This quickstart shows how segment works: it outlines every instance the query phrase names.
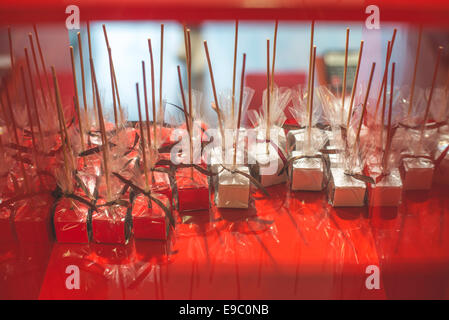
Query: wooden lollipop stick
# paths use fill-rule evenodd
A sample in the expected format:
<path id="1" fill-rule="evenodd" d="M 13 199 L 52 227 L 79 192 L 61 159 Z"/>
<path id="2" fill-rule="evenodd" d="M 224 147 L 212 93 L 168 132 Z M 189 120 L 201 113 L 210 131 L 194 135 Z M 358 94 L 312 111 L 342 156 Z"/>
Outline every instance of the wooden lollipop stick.
<path id="1" fill-rule="evenodd" d="M 409 118 L 413 109 L 413 103 L 415 87 L 416 78 L 417 70 L 419 59 L 420 51 L 422 36 L 422 24 L 419 29 L 418 39 L 417 48 L 415 56 L 415 60 L 411 85 L 410 93 L 409 106 L 407 115 Z"/>
<path id="2" fill-rule="evenodd" d="M 71 182 L 71 177 L 70 173 L 74 168 L 69 161 L 71 153 L 68 149 L 70 145 L 68 138 L 67 132 L 65 127 L 65 130 L 60 129 L 60 134 L 63 153 L 64 161 L 64 166 L 67 182 Z M 55 91 L 56 101 L 58 112 L 58 117 L 61 128 L 61 123 L 65 123 L 64 115 L 63 114 L 61 98 L 55 69 L 53 66 L 51 67 L 53 79 Z M 70 186 L 69 192 L 71 192 L 71 183 L 68 183 L 68 186 Z"/>
<path id="3" fill-rule="evenodd" d="M 191 42 L 190 31 L 188 28 L 186 31 L 187 38 L 188 52 L 187 71 L 188 69 L 188 93 L 190 122 L 190 126 L 192 129 L 192 134 L 193 132 L 193 110 L 192 89 L 192 78 L 191 61 L 192 63 L 191 56 Z M 191 140 L 191 148 L 193 148 L 193 144 Z M 191 153 L 191 156 L 193 156 L 193 153 Z"/>
<path id="4" fill-rule="evenodd" d="M 388 165 L 389 155 L 391 147 L 392 134 L 391 129 L 392 114 L 394 90 L 394 81 L 395 67 L 395 63 L 393 63 L 392 66 L 391 76 L 390 93 L 389 105 L 387 131 L 387 140 L 385 149 L 383 157 L 383 173 L 387 173 L 388 171 Z"/>
<path id="5" fill-rule="evenodd" d="M 347 128 L 349 128 L 350 121 L 352 117 L 352 114 L 353 106 L 357 84 L 359 73 L 363 51 L 364 40 L 361 40 L 360 45 L 357 67 L 356 66 L 356 71 L 352 88 L 350 102 L 346 127 Z"/>
<path id="6" fill-rule="evenodd" d="M 274 89 L 274 80 L 275 68 L 276 50 L 277 41 L 278 25 L 278 20 L 276 20 L 275 23 L 274 35 L 273 50 L 272 71 L 271 69 L 271 93 Z"/>
<path id="7" fill-rule="evenodd" d="M 241 117 L 243 101 L 244 81 L 245 74 L 246 58 L 246 53 L 244 53 L 243 56 L 242 69 L 240 87 L 239 107 L 238 112 L 237 126 L 236 137 L 234 143 L 234 147 L 233 164 L 234 168 L 236 166 L 237 152 L 238 148 L 237 147 L 239 139 L 239 131 L 241 123 Z"/>
<path id="8" fill-rule="evenodd" d="M 31 66 L 28 51 L 25 47 L 24 49 L 26 60 L 26 67 L 30 83 L 31 88 L 32 98 L 34 109 L 34 110 L 36 117 L 39 136 L 41 148 L 44 144 L 44 137 L 42 129 L 40 117 L 39 116 L 38 107 L 35 88 L 31 70 Z"/>
<path id="9" fill-rule="evenodd" d="M 345 52 L 344 69 L 343 76 L 342 95 L 341 100 L 342 98 L 341 107 L 341 123 L 343 123 L 343 117 L 345 108 L 344 108 L 346 92 L 347 72 L 348 56 L 349 38 L 350 30 L 348 27 L 346 30 L 346 35 Z"/>
<path id="10" fill-rule="evenodd" d="M 36 25 L 34 23 L 33 27 L 36 39 L 37 46 L 41 63 L 42 65 L 43 70 L 45 79 L 46 82 L 49 95 L 53 103 L 53 97 L 48 75 L 44 57 L 43 52 L 41 48 L 39 37 Z"/>
<path id="11" fill-rule="evenodd" d="M 211 82 L 213 93 L 215 103 L 215 107 L 218 119 L 218 123 L 222 137 L 222 147 L 224 151 L 226 147 L 225 138 L 225 133 L 223 127 L 223 120 L 221 116 L 221 113 L 219 105 L 218 98 L 215 85 L 214 77 L 212 68 L 211 61 L 206 40 L 204 40 L 204 46 L 207 60 Z"/>
<path id="12" fill-rule="evenodd" d="M 70 46 L 70 52 L 72 68 L 72 72 L 74 87 L 74 103 L 76 112 L 77 112 L 80 134 L 81 148 L 83 152 L 85 149 L 85 144 L 83 127 L 82 122 L 81 113 L 79 103 L 78 91 L 78 87 L 76 75 L 76 70 L 74 56 L 74 51 L 72 46 Z"/>
<path id="13" fill-rule="evenodd" d="M 308 82 L 308 87 L 307 91 L 308 95 L 307 100 L 307 110 L 309 113 L 310 105 L 310 91 L 311 81 L 312 65 L 314 37 L 314 29 L 315 21 L 313 20 L 312 19 L 311 28 L 310 44 L 309 63 Z"/>
<path id="14" fill-rule="evenodd" d="M 384 88 L 383 93 L 382 109 L 381 113 L 380 130 L 380 147 L 383 148 L 384 146 L 384 126 L 385 120 L 386 100 L 387 92 L 386 88 Z M 391 43 L 392 42 L 388 41 L 387 47 L 387 51 L 388 53 L 391 48 Z M 384 71 L 388 79 L 388 70 L 389 72 L 388 64 Z M 387 82 L 386 81 L 385 86 L 387 86 Z"/>
<path id="15" fill-rule="evenodd" d="M 382 95 L 382 91 L 386 88 L 387 76 L 385 72 L 384 72 L 381 85 L 380 87 L 376 105 L 375 114 L 375 118 L 377 117 L 377 113 L 380 103 Z M 390 50 L 386 55 L 386 59 L 385 68 L 389 65 L 395 41 L 397 30 L 396 28 L 395 28 L 392 36 Z"/>
<path id="16" fill-rule="evenodd" d="M 270 131 L 270 122 L 271 124 L 270 115 L 271 90 L 270 87 L 271 82 L 270 77 L 270 41 L 271 40 L 267 39 L 267 86 L 266 97 L 267 101 L 266 130 L 266 141 L 267 139 L 266 146 L 266 152 L 268 155 L 269 151 Z"/>
<path id="17" fill-rule="evenodd" d="M 387 44 L 387 49 L 385 59 L 385 64 L 383 77 L 386 79 L 388 79 L 388 73 L 389 63 L 390 53 L 392 48 L 391 45 L 391 41 L 388 41 Z M 387 87 L 387 81 L 383 81 L 381 84 L 384 87 L 380 88 L 380 91 L 378 91 L 382 94 L 386 89 Z M 377 119 L 377 115 L 380 104 L 381 103 L 377 103 L 374 115 L 374 119 Z M 383 119 L 381 115 L 381 120 L 384 120 L 384 117 Z M 380 124 L 383 125 L 383 123 Z"/>
<path id="18" fill-rule="evenodd" d="M 18 146 L 20 145 L 20 142 L 17 131 L 17 126 L 14 114 L 12 109 L 11 102 L 7 85 L 5 83 L 4 87 L 6 94 L 6 104 L 9 111 L 9 115 L 11 120 L 11 125 L 15 141 Z M 26 173 L 22 156 L 20 149 L 17 154 L 19 159 L 20 167 L 24 181 L 25 189 L 26 193 L 31 191 L 27 173 Z"/>
<path id="19" fill-rule="evenodd" d="M 313 47 L 313 48 L 312 71 L 311 69 L 312 73 L 310 87 L 310 100 L 309 98 L 310 104 L 308 118 L 308 146 L 310 149 L 311 145 L 311 133 L 313 114 L 313 101 L 314 91 L 315 71 L 316 51 L 316 46 Z"/>
<path id="20" fill-rule="evenodd" d="M 178 64 L 177 68 L 179 85 L 181 96 L 184 112 L 185 119 L 186 123 L 186 127 L 190 137 L 191 135 L 191 133 L 189 123 L 188 111 L 185 96 L 182 81 L 180 66 Z"/>
<path id="21" fill-rule="evenodd" d="M 57 109 L 60 128 L 61 134 L 63 134 L 63 139 L 61 142 L 65 147 L 68 151 L 70 162 L 70 167 L 75 168 L 74 160 L 73 157 L 73 153 L 71 147 L 70 139 L 68 133 L 66 122 L 62 105 L 61 96 L 58 82 L 56 72 L 53 65 L 51 68 L 54 85 L 55 91 L 56 103 Z"/>
<path id="22" fill-rule="evenodd" d="M 118 119 L 117 104 L 115 90 L 114 76 L 113 67 L 112 56 L 111 47 L 110 47 L 107 33 L 105 24 L 102 25 L 102 26 L 106 44 L 108 55 L 109 64 L 110 72 L 111 87 L 113 102 L 113 108 L 115 125 L 117 129 L 119 124 Z"/>
<path id="23" fill-rule="evenodd" d="M 36 54 L 34 47 L 33 41 L 33 37 L 31 33 L 29 33 L 29 39 L 32 53 L 34 65 L 36 73 L 38 80 L 39 87 L 41 92 L 42 100 L 44 104 L 46 110 L 48 110 L 47 100 L 46 99 L 44 90 L 38 64 Z"/>
<path id="24" fill-rule="evenodd" d="M 145 63 L 146 62 L 142 61 L 142 69 L 143 81 L 144 101 L 145 112 L 146 118 L 146 124 L 145 122 L 147 134 L 149 150 L 151 150 L 152 144 L 152 140 L 150 132 L 150 128 L 149 111 L 148 101 L 147 90 L 146 76 L 145 69 Z"/>
<path id="25" fill-rule="evenodd" d="M 38 150 L 34 132 L 33 117 L 31 112 L 31 108 L 29 102 L 26 84 L 24 68 L 23 66 L 20 66 L 20 69 L 22 81 L 25 100 L 25 103 L 30 129 L 31 138 L 33 150 L 33 156 L 35 164 L 37 177 L 38 177 L 40 184 L 41 187 L 44 187 L 44 185 L 42 177 L 39 171 Z"/>
<path id="26" fill-rule="evenodd" d="M 443 47 L 439 46 L 437 53 L 436 63 L 435 66 L 433 75 L 432 82 L 427 103 L 423 121 L 421 129 L 419 150 L 421 151 L 422 150 L 423 138 L 424 138 L 425 126 L 427 122 L 429 116 L 431 104 L 432 99 L 435 85 L 436 83 L 439 65 L 440 63 L 440 59 L 443 51 Z"/>
<path id="27" fill-rule="evenodd" d="M 354 151 L 355 151 L 359 143 L 359 139 L 364 117 L 365 116 L 368 99 L 371 87 L 373 76 L 375 69 L 376 63 L 373 63 L 371 69 L 370 76 L 367 89 L 364 100 L 362 112 L 360 120 L 358 126 L 354 142 Z"/>
<path id="28" fill-rule="evenodd" d="M 233 70 L 232 91 L 231 112 L 232 121 L 234 122 L 235 120 L 235 93 L 236 73 L 237 56 L 238 42 L 238 20 L 236 20 L 235 23 L 235 30 L 234 49 Z"/>
<path id="29" fill-rule="evenodd" d="M 11 69 L 14 69 L 15 65 L 14 52 L 13 46 L 12 35 L 11 27 L 9 25 L 8 27 L 8 35 L 9 43 L 10 59 Z"/>
<path id="30" fill-rule="evenodd" d="M 90 62 L 95 90 L 97 105 L 98 115 L 102 139 L 103 151 L 103 158 L 105 173 L 105 178 L 107 190 L 107 201 L 111 200 L 112 198 L 110 183 L 109 178 L 109 166 L 108 162 L 109 156 L 109 147 L 107 139 L 105 126 L 102 109 L 99 93 L 95 70 L 94 63 L 92 59 L 90 59 Z"/>
<path id="31" fill-rule="evenodd" d="M 159 112 L 162 112 L 163 96 L 163 57 L 164 37 L 164 24 L 161 24 L 161 39 L 160 58 L 160 69 L 159 96 Z M 156 124 L 157 122 L 157 116 L 156 118 Z"/>
<path id="32" fill-rule="evenodd" d="M 153 123 L 153 146 L 155 150 L 157 149 L 156 132 L 156 110 L 155 89 L 155 83 L 154 68 L 154 64 L 152 48 L 151 39 L 148 39 L 148 43 L 150 56 L 150 68 L 151 72 L 152 92 L 152 103 Z"/>
<path id="33" fill-rule="evenodd" d="M 91 80 L 92 98 L 93 108 L 97 124 L 98 124 L 99 121 L 97 111 L 96 97 L 94 80 L 93 79 L 92 71 L 90 68 L 91 76 Z M 87 25 L 88 44 L 89 60 L 89 61 L 93 59 L 92 51 L 91 38 L 90 26 L 90 22 L 88 20 Z M 91 64 L 90 67 L 91 69 Z"/>
<path id="34" fill-rule="evenodd" d="M 147 193 L 150 189 L 149 185 L 148 172 L 148 167 L 146 155 L 145 138 L 143 126 L 141 107 L 139 90 L 139 86 L 137 82 L 136 85 L 136 92 L 138 109 L 139 123 L 140 133 L 141 137 L 142 155 L 143 164 L 144 168 L 145 182 L 145 190 Z"/>
<path id="35" fill-rule="evenodd" d="M 81 73 L 82 87 L 83 101 L 84 113 L 86 116 L 86 120 L 87 128 L 89 129 L 90 127 L 89 120 L 87 116 L 88 112 L 87 107 L 87 97 L 86 92 L 85 73 L 84 66 L 83 49 L 82 44 L 81 33 L 79 32 L 78 31 L 77 36 L 79 51 L 80 65 Z"/>

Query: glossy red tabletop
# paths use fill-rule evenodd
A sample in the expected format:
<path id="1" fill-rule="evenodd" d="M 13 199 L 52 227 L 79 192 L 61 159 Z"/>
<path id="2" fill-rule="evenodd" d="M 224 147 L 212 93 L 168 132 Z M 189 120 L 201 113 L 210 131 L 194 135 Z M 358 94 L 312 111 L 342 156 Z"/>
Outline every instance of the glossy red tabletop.
<path id="1" fill-rule="evenodd" d="M 177 217 L 178 224 L 169 241 L 148 241 L 131 239 L 127 245 L 45 243 L 30 245 L 23 244 L 2 245 L 0 253 L 0 298 L 53 299 L 372 299 L 420 298 L 449 299 L 449 250 L 448 186 L 435 186 L 428 194 L 406 193 L 402 204 L 397 210 L 357 208 L 334 209 L 327 204 L 324 192 L 287 192 L 285 186 L 269 187 L 270 197 L 266 198 L 256 192 L 253 208 L 248 210 L 226 210 L 209 214 L 200 211 Z M 66 288 L 66 267 L 76 265 L 80 271 L 80 290 Z M 368 276 L 366 270 L 371 264 L 380 267 L 380 289 L 367 289 L 365 282 Z"/>

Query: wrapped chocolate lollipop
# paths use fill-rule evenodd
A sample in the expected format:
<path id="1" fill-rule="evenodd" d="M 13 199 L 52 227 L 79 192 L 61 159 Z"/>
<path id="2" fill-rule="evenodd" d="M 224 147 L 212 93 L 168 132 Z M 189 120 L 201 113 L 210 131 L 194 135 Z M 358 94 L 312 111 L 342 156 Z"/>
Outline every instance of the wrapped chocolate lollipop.
<path id="1" fill-rule="evenodd" d="M 296 110 L 292 110 L 303 124 L 305 119 L 300 119 L 299 113 L 307 114 L 306 128 L 301 132 L 294 132 L 290 133 L 291 148 L 292 150 L 289 155 L 288 163 L 289 181 L 291 190 L 316 191 L 322 190 L 325 184 L 328 168 L 326 164 L 325 158 L 320 152 L 327 140 L 327 135 L 321 130 L 312 126 L 319 120 L 314 115 L 317 107 L 314 103 L 314 83 L 316 48 L 314 45 L 311 60 L 312 66 L 310 82 L 311 81 L 310 91 L 307 96 L 307 108 L 304 108 L 303 99 L 297 99 Z M 302 98 L 304 95 L 297 94 L 296 97 Z"/>
<path id="2" fill-rule="evenodd" d="M 408 153 L 402 153 L 401 174 L 405 191 L 406 190 L 428 190 L 431 188 L 435 166 L 432 155 L 433 150 L 436 148 L 436 143 L 437 131 L 428 125 L 428 121 L 430 118 L 430 107 L 431 107 L 440 59 L 443 48 L 439 46 L 438 53 L 431 86 L 428 93 L 424 115 L 419 130 L 410 130 L 408 144 L 409 148 Z"/>
<path id="3" fill-rule="evenodd" d="M 392 63 L 390 91 L 387 95 L 387 87 L 384 87 L 382 109 L 382 116 L 387 109 L 386 106 L 388 99 L 388 111 L 386 115 L 381 117 L 382 120 L 380 130 L 374 131 L 376 133 L 371 141 L 371 145 L 366 148 L 367 158 L 365 172 L 374 180 L 368 186 L 368 197 L 370 207 L 381 207 L 385 206 L 396 207 L 401 204 L 403 185 L 399 169 L 400 159 L 400 150 L 397 148 L 393 148 L 394 137 L 400 117 L 393 108 L 399 104 L 395 104 L 394 83 L 395 63 Z"/>
<path id="4" fill-rule="evenodd" d="M 287 156 L 286 145 L 286 137 L 282 126 L 286 119 L 284 111 L 291 98 L 291 91 L 287 88 L 277 88 L 271 79 L 272 75 L 270 75 L 270 62 L 269 41 L 267 38 L 267 89 L 263 92 L 261 112 L 253 111 L 248 113 L 249 120 L 253 126 L 256 133 L 256 137 L 248 137 L 248 153 L 250 157 L 248 160 L 251 165 L 251 174 L 265 187 L 282 183 L 286 181 L 286 173 L 281 169 L 284 167 Z"/>

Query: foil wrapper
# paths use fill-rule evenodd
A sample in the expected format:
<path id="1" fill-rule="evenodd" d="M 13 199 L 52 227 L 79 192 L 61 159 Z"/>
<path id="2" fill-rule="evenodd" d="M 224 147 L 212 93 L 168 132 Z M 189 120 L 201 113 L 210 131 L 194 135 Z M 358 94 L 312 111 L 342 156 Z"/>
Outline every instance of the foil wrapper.
<path id="1" fill-rule="evenodd" d="M 426 158 L 421 158 L 407 158 L 403 159 L 402 163 L 401 170 L 403 181 L 404 190 L 429 190 L 432 186 L 434 170 L 434 165 L 432 161 Z"/>
<path id="2" fill-rule="evenodd" d="M 324 188 L 325 172 L 325 166 L 321 158 L 304 158 L 293 161 L 289 169 L 291 182 L 291 190 L 296 191 L 296 190 L 309 191 L 320 191 Z M 300 156 L 305 155 L 299 151 L 292 151 L 292 157 Z"/>
<path id="3" fill-rule="evenodd" d="M 394 168 L 390 170 L 389 174 L 383 177 L 379 182 L 375 184 L 369 185 L 368 190 L 368 197 L 370 206 L 381 206 L 396 207 L 400 205 L 402 197 L 403 185 L 400 172 L 398 168 Z M 371 173 L 370 175 L 375 179 L 381 173 Z"/>
<path id="4" fill-rule="evenodd" d="M 246 177 L 238 173 L 233 172 L 226 170 L 222 170 L 218 175 L 215 197 L 216 205 L 219 208 L 248 208 L 250 188 L 250 180 Z M 248 167 L 237 167 L 238 170 L 249 174 L 249 170 Z"/>
<path id="5" fill-rule="evenodd" d="M 363 182 L 350 176 L 345 174 L 344 168 L 330 168 L 330 179 L 328 187 L 328 194 L 329 202 L 335 207 L 361 207 L 365 205 L 366 186 L 365 182 Z"/>

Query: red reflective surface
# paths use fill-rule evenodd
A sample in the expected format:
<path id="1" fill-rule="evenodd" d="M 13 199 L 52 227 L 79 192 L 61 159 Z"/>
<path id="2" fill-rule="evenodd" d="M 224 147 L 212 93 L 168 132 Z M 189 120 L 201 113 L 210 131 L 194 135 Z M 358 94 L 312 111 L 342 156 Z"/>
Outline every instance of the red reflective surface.
<path id="1" fill-rule="evenodd" d="M 448 186 L 435 186 L 428 194 L 416 193 L 405 193 L 403 203 L 398 209 L 380 208 L 370 210 L 361 208 L 335 209 L 328 205 L 324 193 L 302 192 L 290 193 L 282 185 L 269 188 L 270 198 L 265 198 L 256 192 L 252 210 L 216 210 L 210 215 L 200 211 L 177 216 L 177 227 L 167 241 L 136 240 L 132 238 L 127 245 L 85 244 L 64 244 L 51 241 L 37 244 L 13 243 L 0 245 L 0 298 L 5 299 L 274 299 L 387 299 L 405 298 L 449 299 L 449 251 Z M 380 266 L 380 290 L 368 290 L 364 284 L 368 276 L 365 269 L 370 265 Z M 76 265 L 80 271 L 80 290 L 69 290 L 66 286 L 66 267 Z"/>

